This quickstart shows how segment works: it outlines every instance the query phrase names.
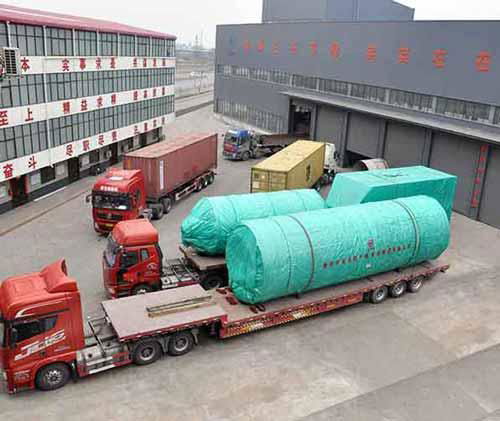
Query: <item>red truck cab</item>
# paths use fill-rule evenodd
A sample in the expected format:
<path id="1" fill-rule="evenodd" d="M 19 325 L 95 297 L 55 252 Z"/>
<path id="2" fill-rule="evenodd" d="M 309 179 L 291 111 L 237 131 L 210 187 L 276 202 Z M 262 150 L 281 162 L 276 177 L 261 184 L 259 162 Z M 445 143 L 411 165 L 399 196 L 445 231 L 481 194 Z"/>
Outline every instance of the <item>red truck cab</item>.
<path id="1" fill-rule="evenodd" d="M 108 243 L 103 256 L 103 267 L 104 285 L 108 296 L 114 298 L 145 293 L 160 289 L 163 257 L 159 244 L 159 233 L 147 219 L 137 219 L 117 224 L 108 239 Z"/>
<path id="2" fill-rule="evenodd" d="M 51 390 L 63 379 L 68 380 L 71 376 L 77 351 L 84 347 L 84 334 L 80 298 L 76 281 L 68 277 L 64 261 L 60 261 L 39 272 L 7 279 L 0 286 L 0 385 L 10 393 L 36 387 L 43 390 Z"/>
<path id="3" fill-rule="evenodd" d="M 92 190 L 92 199 L 94 228 L 99 233 L 105 234 L 111 232 L 116 224 L 121 221 L 135 219 L 143 215 L 145 210 L 147 209 L 146 200 L 144 175 L 141 170 L 124 170 L 112 168 L 107 171 L 104 177 L 99 179 L 95 184 Z"/>

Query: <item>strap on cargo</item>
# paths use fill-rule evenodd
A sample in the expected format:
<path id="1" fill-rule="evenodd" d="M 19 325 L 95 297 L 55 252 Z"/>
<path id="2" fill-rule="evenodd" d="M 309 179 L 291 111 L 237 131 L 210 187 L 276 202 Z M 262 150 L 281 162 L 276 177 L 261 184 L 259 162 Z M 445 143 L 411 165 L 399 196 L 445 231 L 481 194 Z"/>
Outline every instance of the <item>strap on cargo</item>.
<path id="1" fill-rule="evenodd" d="M 409 215 L 411 220 L 414 227 L 415 235 L 415 247 L 414 252 L 412 256 L 409 261 L 410 263 L 417 256 L 420 251 L 421 240 L 419 227 L 418 226 L 417 219 L 415 215 L 409 207 L 405 204 L 397 200 L 394 200 L 394 202 L 401 206 L 408 214 Z"/>
<path id="2" fill-rule="evenodd" d="M 289 291 L 290 287 L 291 278 L 292 272 L 292 260 L 289 243 L 287 240 L 287 237 L 281 225 L 273 218 L 270 220 L 272 221 L 276 224 L 283 235 L 283 237 L 285 240 L 287 248 L 289 261 L 289 267 L 288 265 L 289 271 L 288 276 L 287 287 L 287 291 Z"/>
<path id="3" fill-rule="evenodd" d="M 288 215 L 288 217 L 294 220 L 303 230 L 305 234 L 309 244 L 311 253 L 311 273 L 310 278 L 307 284 L 302 291 L 298 292 L 300 293 L 309 290 L 314 281 L 315 261 L 315 257 L 314 253 L 313 244 L 310 236 L 303 224 L 297 218 L 292 215 Z"/>

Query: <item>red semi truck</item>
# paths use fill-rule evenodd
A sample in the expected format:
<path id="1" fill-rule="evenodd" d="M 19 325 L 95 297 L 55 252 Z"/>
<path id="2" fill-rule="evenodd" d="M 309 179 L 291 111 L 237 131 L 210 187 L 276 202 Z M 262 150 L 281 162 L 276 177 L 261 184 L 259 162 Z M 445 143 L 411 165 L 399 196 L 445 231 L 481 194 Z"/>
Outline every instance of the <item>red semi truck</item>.
<path id="1" fill-rule="evenodd" d="M 211 257 L 201 256 L 191 249 L 181 246 L 182 258 L 167 260 L 164 265 L 163 255 L 159 242 L 159 234 L 155 227 L 146 219 L 122 221 L 116 225 L 108 239 L 107 247 L 103 254 L 102 261 L 104 287 L 109 298 L 117 298 L 196 284 L 200 284 L 207 290 L 227 286 L 227 269 L 224 257 Z"/>
<path id="2" fill-rule="evenodd" d="M 425 280 L 440 272 L 445 272 L 450 266 L 438 262 L 426 263 L 402 270 L 390 272 L 332 287 L 312 291 L 302 295 L 285 297 L 263 304 L 251 306 L 240 303 L 229 288 L 208 292 L 198 285 L 102 302 L 102 317 L 89 319 L 86 334 L 82 314 L 82 308 L 77 283 L 67 275 L 65 261 L 60 261 L 36 273 L 9 278 L 0 285 L 0 387 L 11 393 L 29 389 L 54 390 L 64 386 L 71 378 L 77 379 L 129 364 L 146 365 L 154 363 L 163 355 L 179 356 L 188 353 L 197 344 L 202 328 L 212 336 L 223 339 L 256 331 L 287 323 L 362 302 L 366 298 L 377 304 L 383 302 L 388 296 L 401 297 L 406 291 L 418 292 Z"/>
<path id="3" fill-rule="evenodd" d="M 218 134 L 193 134 L 179 137 L 172 140 L 158 143 L 125 155 L 123 169 L 109 169 L 104 177 L 98 180 L 92 190 L 92 195 L 87 197 L 88 202 L 92 199 L 94 228 L 99 233 L 109 233 L 119 221 L 134 219 L 143 217 L 161 219 L 163 215 L 169 213 L 174 203 L 189 194 L 200 191 L 214 182 L 218 159 Z"/>

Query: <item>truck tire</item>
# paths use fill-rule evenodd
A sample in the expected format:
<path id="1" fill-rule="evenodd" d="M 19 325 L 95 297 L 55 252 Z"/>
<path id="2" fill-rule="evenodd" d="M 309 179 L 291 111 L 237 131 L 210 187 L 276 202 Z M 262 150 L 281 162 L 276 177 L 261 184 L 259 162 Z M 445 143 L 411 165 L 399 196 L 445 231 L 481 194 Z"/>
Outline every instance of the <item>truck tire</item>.
<path id="1" fill-rule="evenodd" d="M 398 298 L 404 295 L 407 287 L 406 282 L 402 281 L 395 284 L 390 287 L 389 292 L 390 296 L 393 298 Z"/>
<path id="2" fill-rule="evenodd" d="M 153 219 L 156 220 L 160 220 L 163 218 L 164 214 L 164 210 L 162 205 L 154 205 L 156 206 L 152 207 L 153 213 Z"/>
<path id="3" fill-rule="evenodd" d="M 71 375 L 69 367 L 63 363 L 57 363 L 46 366 L 40 369 L 36 375 L 35 384 L 37 388 L 42 391 L 51 391 L 62 388 L 67 384 L 70 379 Z"/>
<path id="4" fill-rule="evenodd" d="M 149 340 L 138 343 L 134 350 L 133 359 L 134 364 L 142 366 L 152 364 L 160 358 L 162 354 L 162 349 L 160 345 L 157 341 L 152 340 Z"/>
<path id="5" fill-rule="evenodd" d="M 164 213 L 165 214 L 169 214 L 172 209 L 173 205 L 173 201 L 171 197 L 167 197 L 163 199 L 161 203 L 163 207 Z"/>
<path id="6" fill-rule="evenodd" d="M 207 188 L 209 184 L 208 180 L 208 176 L 204 177 L 203 176 L 202 183 L 202 189 L 203 189 Z"/>
<path id="7" fill-rule="evenodd" d="M 202 287 L 206 290 L 211 290 L 215 289 L 220 288 L 224 285 L 224 281 L 222 277 L 219 275 L 214 274 L 212 275 L 208 275 L 202 282 Z"/>
<path id="8" fill-rule="evenodd" d="M 142 285 L 138 285 L 132 289 L 132 296 L 144 294 L 152 292 L 152 287 L 146 284 L 140 284 Z"/>
<path id="9" fill-rule="evenodd" d="M 244 153 L 243 151 L 242 157 L 242 161 L 248 161 L 251 157 L 250 152 L 246 151 Z"/>
<path id="10" fill-rule="evenodd" d="M 420 277 L 415 278 L 408 282 L 407 287 L 408 292 L 413 293 L 418 293 L 422 287 L 425 278 L 422 276 L 418 276 Z"/>
<path id="11" fill-rule="evenodd" d="M 183 331 L 185 332 L 178 332 L 172 335 L 170 338 L 168 346 L 168 354 L 172 356 L 179 356 L 184 355 L 188 353 L 193 349 L 194 345 L 194 338 L 191 332 Z"/>
<path id="12" fill-rule="evenodd" d="M 388 286 L 382 286 L 378 288 L 377 288 L 371 292 L 370 297 L 370 301 L 374 304 L 379 304 L 386 300 L 388 296 L 389 291 L 387 287 Z"/>
<path id="13" fill-rule="evenodd" d="M 215 176 L 212 172 L 207 178 L 208 184 L 210 185 L 214 183 L 215 179 Z"/>
<path id="14" fill-rule="evenodd" d="M 195 189 L 196 192 L 200 192 L 203 188 L 203 180 L 201 179 L 199 180 L 198 180 L 196 184 Z"/>

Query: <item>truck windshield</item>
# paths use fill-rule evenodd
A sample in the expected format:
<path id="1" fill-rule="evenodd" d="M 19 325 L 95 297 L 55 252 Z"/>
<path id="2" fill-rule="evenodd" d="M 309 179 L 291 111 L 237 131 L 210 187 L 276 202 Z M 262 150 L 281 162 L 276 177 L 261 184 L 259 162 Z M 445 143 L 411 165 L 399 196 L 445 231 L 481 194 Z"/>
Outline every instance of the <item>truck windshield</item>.
<path id="1" fill-rule="evenodd" d="M 121 210 L 125 211 L 130 209 L 130 198 L 126 195 L 113 195 L 98 193 L 93 193 L 93 207 L 100 209 L 108 209 Z"/>
<path id="2" fill-rule="evenodd" d="M 119 246 L 111 235 L 108 238 L 108 242 L 104 255 L 105 255 L 105 259 L 109 267 L 114 267 L 119 249 Z"/>
<path id="3" fill-rule="evenodd" d="M 234 145 L 239 145 L 242 143 L 240 139 L 233 134 L 229 133 L 226 133 L 225 140 L 225 141 Z"/>

